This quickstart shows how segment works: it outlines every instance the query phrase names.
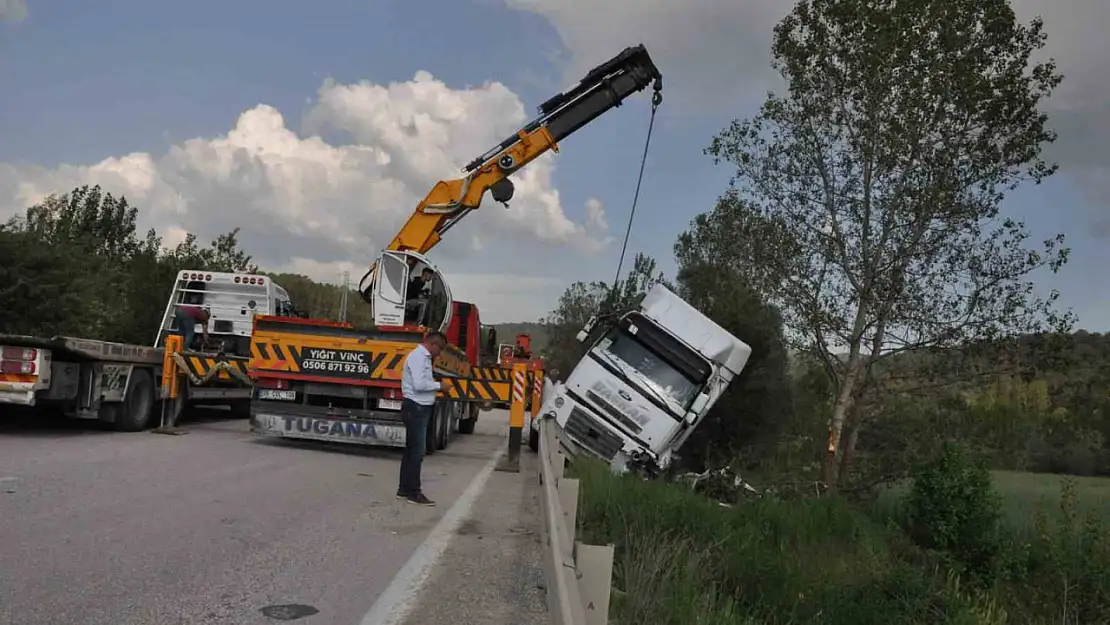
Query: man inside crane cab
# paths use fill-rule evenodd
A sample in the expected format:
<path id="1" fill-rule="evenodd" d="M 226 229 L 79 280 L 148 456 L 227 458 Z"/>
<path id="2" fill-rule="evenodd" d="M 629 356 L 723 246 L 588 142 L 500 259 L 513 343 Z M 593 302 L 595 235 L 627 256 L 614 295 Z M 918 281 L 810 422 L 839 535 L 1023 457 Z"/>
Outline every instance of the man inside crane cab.
<path id="1" fill-rule="evenodd" d="M 433 269 L 425 266 L 419 274 L 410 279 L 406 293 L 405 321 L 420 324 L 424 321 L 428 298 L 425 292 L 430 286 L 434 277 Z M 410 272 L 415 269 L 415 261 L 410 259 Z"/>

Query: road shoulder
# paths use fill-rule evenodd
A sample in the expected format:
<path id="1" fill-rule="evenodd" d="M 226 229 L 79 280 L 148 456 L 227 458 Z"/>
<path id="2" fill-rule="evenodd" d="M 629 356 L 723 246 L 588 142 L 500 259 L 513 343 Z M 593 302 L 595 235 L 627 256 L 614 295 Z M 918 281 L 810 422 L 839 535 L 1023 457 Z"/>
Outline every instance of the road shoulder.
<path id="1" fill-rule="evenodd" d="M 523 625 L 547 623 L 547 613 L 542 559 L 541 522 L 536 456 L 526 449 L 521 452 L 521 473 L 494 472 L 468 518 L 462 522 L 420 594 L 420 598 L 405 623 L 412 625 L 457 625 L 464 623 Z"/>

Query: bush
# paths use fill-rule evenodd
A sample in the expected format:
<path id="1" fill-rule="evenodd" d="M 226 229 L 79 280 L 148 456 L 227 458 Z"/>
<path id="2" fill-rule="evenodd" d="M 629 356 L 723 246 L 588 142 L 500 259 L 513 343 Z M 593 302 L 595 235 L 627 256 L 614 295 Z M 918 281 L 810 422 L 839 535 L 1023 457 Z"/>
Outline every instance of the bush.
<path id="1" fill-rule="evenodd" d="M 912 487 L 905 497 L 904 512 L 909 534 L 919 546 L 948 553 L 968 568 L 976 578 L 983 580 L 990 574 L 1000 553 L 1002 542 L 1001 527 L 1002 503 L 993 486 L 991 474 L 985 462 L 960 445 L 946 444 L 936 459 L 919 469 L 913 477 Z"/>

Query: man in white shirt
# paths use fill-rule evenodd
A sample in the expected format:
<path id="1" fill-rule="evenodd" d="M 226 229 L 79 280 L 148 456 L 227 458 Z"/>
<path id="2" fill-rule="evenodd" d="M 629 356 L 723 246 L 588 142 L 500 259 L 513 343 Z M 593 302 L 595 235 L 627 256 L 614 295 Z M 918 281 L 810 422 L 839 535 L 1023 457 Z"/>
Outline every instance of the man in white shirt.
<path id="1" fill-rule="evenodd" d="M 427 428 L 433 412 L 437 391 L 449 392 L 450 382 L 435 380 L 433 373 L 433 360 L 446 346 L 446 337 L 442 332 L 432 331 L 426 334 L 422 342 L 407 355 L 403 363 L 402 384 L 402 416 L 406 430 L 405 449 L 402 456 L 397 497 L 419 505 L 431 506 L 436 505 L 423 494 L 421 484 L 421 467 L 426 448 Z"/>

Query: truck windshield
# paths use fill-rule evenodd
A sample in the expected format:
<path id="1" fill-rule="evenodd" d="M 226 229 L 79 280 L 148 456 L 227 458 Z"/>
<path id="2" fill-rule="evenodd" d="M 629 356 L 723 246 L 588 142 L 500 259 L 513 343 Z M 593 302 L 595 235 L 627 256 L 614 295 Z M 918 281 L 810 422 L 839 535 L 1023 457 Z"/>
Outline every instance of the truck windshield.
<path id="1" fill-rule="evenodd" d="M 651 340 L 658 331 L 651 332 L 646 323 L 635 324 L 622 322 L 599 341 L 598 347 L 636 373 L 640 383 L 651 386 L 653 390 L 663 395 L 678 408 L 678 413 L 686 410 L 707 378 L 708 371 L 690 365 L 699 361 L 704 362 L 697 354 L 680 344 L 667 345 L 671 350 L 663 351 L 661 341 Z M 673 350 L 682 350 L 678 354 Z"/>

